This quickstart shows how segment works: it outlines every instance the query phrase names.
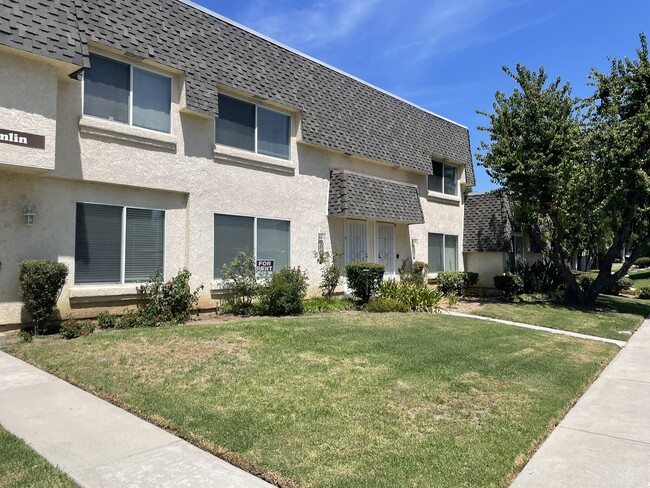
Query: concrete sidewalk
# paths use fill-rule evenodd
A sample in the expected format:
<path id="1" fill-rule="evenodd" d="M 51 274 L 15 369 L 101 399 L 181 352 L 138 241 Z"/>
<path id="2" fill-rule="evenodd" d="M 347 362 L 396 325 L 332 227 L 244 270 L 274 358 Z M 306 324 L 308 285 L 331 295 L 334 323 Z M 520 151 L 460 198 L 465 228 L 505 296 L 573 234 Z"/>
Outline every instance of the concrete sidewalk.
<path id="1" fill-rule="evenodd" d="M 260 488 L 273 486 L 105 401 L 98 398 L 5 353 L 0 353 L 0 422 L 6 429 L 24 440 L 51 463 L 57 466 L 83 487 L 197 487 Z"/>
<path id="2" fill-rule="evenodd" d="M 587 391 L 543 444 L 512 484 L 510 488 L 546 487 L 598 488 L 602 487 L 633 488 L 650 487 L 650 320 L 646 320 L 596 381 Z"/>

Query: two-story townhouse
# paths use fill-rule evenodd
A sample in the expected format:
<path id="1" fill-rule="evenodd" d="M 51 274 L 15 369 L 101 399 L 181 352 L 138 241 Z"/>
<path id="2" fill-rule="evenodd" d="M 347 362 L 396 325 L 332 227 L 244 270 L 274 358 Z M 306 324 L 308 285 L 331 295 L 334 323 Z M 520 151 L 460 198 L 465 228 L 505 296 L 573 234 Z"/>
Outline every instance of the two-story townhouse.
<path id="1" fill-rule="evenodd" d="M 28 258 L 53 259 L 69 265 L 69 276 L 58 304 L 62 315 L 92 316 L 102 309 L 133 304 L 137 285 L 160 269 L 168 278 L 184 267 L 192 271 L 192 286 L 205 285 L 198 306 L 212 308 L 218 293 L 221 267 L 241 249 L 273 263 L 275 267 L 300 266 L 308 273 L 312 288 L 319 284 L 319 270 L 312 253 L 319 248 L 345 250 L 345 260 L 382 262 L 392 276 L 405 259 L 429 260 L 431 271 L 462 268 L 464 194 L 475 183 L 467 128 L 418 107 L 193 4 L 180 0 L 113 1 L 109 0 L 0 0 L 0 271 L 0 325 L 25 322 L 18 292 L 18 262 Z"/>

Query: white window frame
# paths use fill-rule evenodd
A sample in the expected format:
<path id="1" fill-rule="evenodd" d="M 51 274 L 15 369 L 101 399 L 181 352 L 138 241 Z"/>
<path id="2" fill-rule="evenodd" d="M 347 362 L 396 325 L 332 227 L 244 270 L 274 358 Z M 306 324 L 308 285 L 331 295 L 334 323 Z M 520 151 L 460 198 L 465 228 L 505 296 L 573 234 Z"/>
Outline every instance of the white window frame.
<path id="1" fill-rule="evenodd" d="M 165 209 L 145 207 L 120 205 L 116 204 L 108 204 L 99 202 L 81 201 L 75 201 L 75 207 L 74 220 L 75 224 L 74 229 L 73 241 L 76 242 L 76 236 L 77 228 L 76 224 L 77 212 L 77 203 L 83 204 L 109 206 L 122 208 L 121 224 L 120 255 L 120 283 L 106 283 L 102 282 L 94 283 L 84 283 L 80 284 L 76 283 L 76 258 L 75 261 L 75 281 L 73 286 L 77 287 L 90 286 L 90 287 L 104 285 L 125 285 L 134 286 L 144 282 L 125 283 L 125 276 L 126 252 L 126 215 L 127 209 L 131 209 L 155 211 L 163 212 L 164 216 L 163 239 L 163 267 L 162 271 L 164 280 L 166 280 L 167 273 L 166 269 L 167 241 L 167 212 Z M 75 259 L 76 257 L 76 247 L 75 249 Z"/>
<path id="2" fill-rule="evenodd" d="M 222 282 L 222 278 L 216 278 L 215 275 L 216 272 L 214 254 L 215 241 L 216 235 L 215 236 L 214 215 L 224 215 L 234 217 L 252 218 L 254 223 L 253 234 L 253 257 L 256 262 L 258 258 L 257 253 L 257 233 L 258 235 L 257 224 L 258 219 L 273 220 L 283 221 L 289 223 L 289 238 L 288 261 L 289 268 L 291 266 L 292 258 L 292 237 L 293 227 L 291 219 L 244 214 L 239 214 L 215 211 L 213 213 L 212 228 L 212 241 L 213 245 L 212 250 L 213 250 L 212 257 L 212 281 Z"/>
<path id="3" fill-rule="evenodd" d="M 172 114 L 173 104 L 172 102 L 174 90 L 174 82 L 173 77 L 168 74 L 149 67 L 135 66 L 129 62 L 109 56 L 103 53 L 91 52 L 90 54 L 105 58 L 118 63 L 124 64 L 129 66 L 129 85 L 128 108 L 128 123 L 85 113 L 85 74 L 83 75 L 82 90 L 82 113 L 84 117 L 91 117 L 121 124 L 156 133 L 168 134 L 172 134 L 174 127 Z M 133 73 L 134 67 L 143 71 L 145 71 L 170 79 L 170 89 L 169 112 L 170 129 L 168 132 L 160 131 L 139 126 L 133 124 Z"/>
<path id="4" fill-rule="evenodd" d="M 224 92 L 220 94 L 239 101 L 255 106 L 254 149 L 253 153 L 263 157 L 273 158 L 283 161 L 292 161 L 293 118 L 291 113 L 264 105 L 262 105 L 250 100 Z M 287 158 L 282 158 L 265 154 L 258 153 L 258 109 L 260 107 L 266 110 L 278 113 L 288 117 L 289 121 L 289 137 L 288 142 L 289 154 Z M 250 152 L 249 150 L 223 144 L 216 142 L 217 133 L 218 117 L 215 120 L 215 132 L 214 136 L 215 142 L 215 146 L 221 146 L 243 151 Z"/>
<path id="5" fill-rule="evenodd" d="M 456 270 L 447 270 L 447 269 L 431 271 L 427 274 L 435 276 L 441 272 L 455 272 L 459 271 L 459 247 L 460 240 L 458 235 L 452 234 L 448 234 L 437 232 L 428 232 L 427 237 L 427 264 L 431 265 L 429 262 L 429 247 L 428 240 L 430 234 L 439 235 L 443 235 L 442 246 L 442 263 L 444 269 L 446 262 L 446 240 L 448 236 L 455 237 L 457 245 L 456 246 Z"/>
<path id="6" fill-rule="evenodd" d="M 442 176 L 442 187 L 441 191 L 433 190 L 429 189 L 429 179 L 432 175 L 427 175 L 427 192 L 442 195 L 453 198 L 458 198 L 459 196 L 460 171 L 458 166 L 451 164 L 445 163 L 441 161 L 436 160 L 432 160 L 432 171 L 433 169 L 433 164 L 437 163 L 443 165 Z M 451 194 L 445 193 L 445 166 L 450 167 L 454 169 L 454 181 L 455 193 Z"/>

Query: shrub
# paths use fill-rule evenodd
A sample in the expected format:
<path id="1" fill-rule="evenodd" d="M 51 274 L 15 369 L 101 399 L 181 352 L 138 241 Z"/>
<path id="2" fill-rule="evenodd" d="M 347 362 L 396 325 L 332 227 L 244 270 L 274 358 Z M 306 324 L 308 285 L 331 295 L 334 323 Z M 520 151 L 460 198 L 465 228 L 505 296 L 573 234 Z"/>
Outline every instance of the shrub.
<path id="1" fill-rule="evenodd" d="M 602 290 L 602 293 L 606 295 L 611 295 L 615 296 L 632 287 L 633 283 L 631 279 L 626 277 L 624 277 Z M 597 277 L 597 272 L 574 272 L 574 274 L 578 283 L 584 292 L 589 286 L 590 286 Z"/>
<path id="2" fill-rule="evenodd" d="M 564 286 L 565 281 L 559 268 L 551 261 L 545 258 L 541 261 L 537 261 L 533 263 L 532 268 L 536 281 L 536 292 L 546 293 L 558 291 Z"/>
<path id="3" fill-rule="evenodd" d="M 71 339 L 83 336 L 88 336 L 94 331 L 95 327 L 90 320 L 79 320 L 70 318 L 63 322 L 60 327 L 60 334 L 62 338 L 67 339 Z"/>
<path id="4" fill-rule="evenodd" d="M 351 289 L 355 297 L 359 299 L 364 304 L 369 302 L 370 298 L 376 295 L 378 291 L 382 281 L 385 269 L 383 265 L 372 263 L 352 263 L 345 266 L 346 270 L 348 285 Z"/>
<path id="5" fill-rule="evenodd" d="M 650 286 L 647 286 L 639 288 L 639 291 L 638 298 L 643 299 L 645 300 L 650 299 Z"/>
<path id="6" fill-rule="evenodd" d="M 47 321 L 56 308 L 56 304 L 68 274 L 68 268 L 64 264 L 46 260 L 25 260 L 20 262 L 19 272 L 20 296 L 27 311 L 31 314 L 35 333 L 43 333 L 47 327 Z"/>
<path id="7" fill-rule="evenodd" d="M 244 252 L 239 252 L 230 264 L 226 264 L 222 268 L 223 287 L 230 292 L 233 296 L 227 300 L 232 305 L 244 305 L 244 308 L 252 303 L 253 299 L 259 295 L 262 286 L 257 282 L 255 261 L 254 257 Z"/>
<path id="8" fill-rule="evenodd" d="M 427 273 L 429 266 L 426 262 L 416 261 L 411 263 L 410 259 L 406 259 L 403 263 L 399 270 L 400 278 L 400 282 L 407 282 L 417 284 L 425 284 Z"/>
<path id="9" fill-rule="evenodd" d="M 455 293 L 454 294 L 453 292 L 446 296 L 449 307 L 453 308 L 457 306 L 460 297 Z"/>
<path id="10" fill-rule="evenodd" d="M 141 322 L 140 315 L 137 310 L 125 310 L 121 317 L 118 320 L 116 326 L 117 329 L 129 329 L 139 327 L 141 326 Z"/>
<path id="11" fill-rule="evenodd" d="M 405 304 L 397 300 L 388 298 L 379 298 L 372 300 L 368 303 L 367 312 L 378 313 L 397 312 L 404 313 L 410 311 L 409 307 Z"/>
<path id="12" fill-rule="evenodd" d="M 118 318 L 114 315 L 106 311 L 102 311 L 104 312 L 100 312 L 97 318 L 97 324 L 100 329 L 112 329 L 117 327 L 118 322 Z"/>
<path id="13" fill-rule="evenodd" d="M 454 293 L 459 296 L 464 296 L 471 287 L 476 285 L 479 277 L 478 273 L 470 272 L 438 272 L 437 283 L 438 288 L 443 294 L 447 295 Z"/>
<path id="14" fill-rule="evenodd" d="M 298 315 L 304 313 L 304 301 L 307 291 L 307 276 L 299 269 L 286 268 L 274 273 L 262 292 L 260 300 L 264 313 L 270 315 L 276 316 L 287 315 Z"/>
<path id="15" fill-rule="evenodd" d="M 341 271 L 339 261 L 344 254 L 338 251 L 328 252 L 330 251 L 323 251 L 321 252 L 315 251 L 314 254 L 318 263 L 323 266 L 321 277 L 321 282 L 319 286 L 324 297 L 331 299 L 335 290 L 341 281 Z"/>
<path id="16" fill-rule="evenodd" d="M 315 297 L 304 300 L 304 313 L 311 313 L 335 312 L 355 309 L 357 305 L 355 301 L 345 298 L 334 297 L 330 298 L 322 297 Z"/>
<path id="17" fill-rule="evenodd" d="M 191 291 L 189 284 L 191 273 L 187 270 L 182 270 L 175 276 L 165 283 L 161 273 L 157 273 L 150 279 L 149 283 L 141 285 L 138 289 L 138 293 L 144 295 L 147 301 L 139 306 L 139 314 L 144 326 L 155 326 L 164 323 L 173 323 L 178 324 L 187 322 L 190 318 L 190 312 L 192 308 L 198 301 L 198 295 L 203 286 L 199 286 L 196 290 Z"/>
<path id="18" fill-rule="evenodd" d="M 650 267 L 650 257 L 640 257 L 635 261 L 635 265 L 639 268 L 646 268 Z"/>
<path id="19" fill-rule="evenodd" d="M 501 275 L 493 277 L 494 284 L 496 289 L 502 292 L 504 296 L 510 298 L 516 295 L 522 294 L 524 290 L 524 286 L 523 279 L 519 275 L 513 274 L 509 274 L 507 275 Z"/>
<path id="20" fill-rule="evenodd" d="M 33 334 L 26 330 L 22 330 L 18 333 L 18 337 L 20 341 L 25 343 L 29 343 L 33 342 Z"/>
<path id="21" fill-rule="evenodd" d="M 417 284 L 406 282 L 397 282 L 394 280 L 387 280 L 381 284 L 379 293 L 381 298 L 397 301 L 407 306 L 409 310 L 423 312 L 434 312 L 439 309 L 439 305 L 443 297 L 442 292 L 424 284 Z"/>

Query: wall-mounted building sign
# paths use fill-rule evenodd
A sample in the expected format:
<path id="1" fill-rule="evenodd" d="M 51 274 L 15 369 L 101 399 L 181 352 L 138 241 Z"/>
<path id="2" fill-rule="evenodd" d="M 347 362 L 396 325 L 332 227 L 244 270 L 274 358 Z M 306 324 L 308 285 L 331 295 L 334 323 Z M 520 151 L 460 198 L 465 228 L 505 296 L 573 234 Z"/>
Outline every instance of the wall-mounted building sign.
<path id="1" fill-rule="evenodd" d="M 0 129 L 0 143 L 22 146 L 30 148 L 41 149 L 45 149 L 45 137 L 40 135 L 20 132 L 7 129 Z"/>

